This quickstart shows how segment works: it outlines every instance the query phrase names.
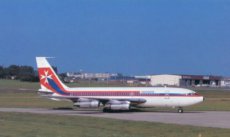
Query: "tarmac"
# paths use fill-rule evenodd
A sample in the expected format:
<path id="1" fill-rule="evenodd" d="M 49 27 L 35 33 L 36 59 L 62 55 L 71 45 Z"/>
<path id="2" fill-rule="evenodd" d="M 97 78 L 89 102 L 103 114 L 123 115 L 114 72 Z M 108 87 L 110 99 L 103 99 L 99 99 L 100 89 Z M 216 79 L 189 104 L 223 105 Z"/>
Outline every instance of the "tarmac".
<path id="1" fill-rule="evenodd" d="M 59 115 L 74 116 L 85 116 L 96 117 L 109 118 L 122 120 L 139 121 L 154 122 L 170 124 L 188 125 L 195 126 L 206 127 L 223 128 L 230 129 L 230 112 L 220 111 L 206 111 L 186 112 L 182 113 L 168 112 L 132 112 L 110 113 L 103 113 L 102 111 L 98 110 L 83 110 L 61 109 L 56 109 L 34 108 L 0 108 L 0 112 L 15 112 L 24 113 L 45 114 Z"/>

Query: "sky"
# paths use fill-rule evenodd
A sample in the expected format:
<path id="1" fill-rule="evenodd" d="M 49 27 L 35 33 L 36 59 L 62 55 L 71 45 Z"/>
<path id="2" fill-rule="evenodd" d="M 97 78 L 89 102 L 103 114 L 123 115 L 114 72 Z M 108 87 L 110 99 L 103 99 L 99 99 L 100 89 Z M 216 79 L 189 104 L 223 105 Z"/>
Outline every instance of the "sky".
<path id="1" fill-rule="evenodd" d="M 35 56 L 42 56 L 55 57 L 55 59 L 50 59 L 51 64 L 58 67 L 59 72 L 65 72 L 69 71 L 73 72 L 81 70 L 85 72 L 117 72 L 130 75 L 165 74 L 192 74 L 215 75 L 230 76 L 230 0 L 143 0 L 21 0 L 0 0 L 0 65 L 7 66 L 12 64 L 36 66 L 35 61 Z"/>

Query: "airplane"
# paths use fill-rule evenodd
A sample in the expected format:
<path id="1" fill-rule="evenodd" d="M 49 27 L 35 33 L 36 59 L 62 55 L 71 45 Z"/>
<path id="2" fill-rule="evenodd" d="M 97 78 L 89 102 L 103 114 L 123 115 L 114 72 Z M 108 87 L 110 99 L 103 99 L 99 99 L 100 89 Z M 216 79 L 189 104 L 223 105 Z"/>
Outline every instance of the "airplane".
<path id="1" fill-rule="evenodd" d="M 98 108 L 103 105 L 103 112 L 120 111 L 124 111 L 122 110 L 128 111 L 134 108 L 164 107 L 168 107 L 177 108 L 177 113 L 183 113 L 183 107 L 193 105 L 204 101 L 204 97 L 192 90 L 183 88 L 167 87 L 78 87 L 74 88 L 66 86 L 59 78 L 47 60 L 47 57 L 36 57 L 36 62 L 37 64 L 41 88 L 38 91 L 41 95 L 53 100 L 68 100 L 73 102 L 73 106 L 81 108 Z"/>

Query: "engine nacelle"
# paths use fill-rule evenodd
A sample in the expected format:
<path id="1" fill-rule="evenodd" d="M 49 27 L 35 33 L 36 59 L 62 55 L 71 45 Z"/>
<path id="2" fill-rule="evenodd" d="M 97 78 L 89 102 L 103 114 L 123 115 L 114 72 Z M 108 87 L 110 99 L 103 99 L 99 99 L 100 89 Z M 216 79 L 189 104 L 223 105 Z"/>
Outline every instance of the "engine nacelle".
<path id="1" fill-rule="evenodd" d="M 130 110 L 130 104 L 111 104 L 110 107 L 111 110 Z"/>
<path id="2" fill-rule="evenodd" d="M 110 101 L 112 102 L 108 102 L 105 106 L 106 109 L 115 110 L 130 110 L 130 102 L 128 101 Z"/>
<path id="3" fill-rule="evenodd" d="M 100 106 L 100 102 L 96 100 L 89 100 L 87 101 L 79 101 L 74 103 L 74 106 L 81 108 L 98 108 Z"/>

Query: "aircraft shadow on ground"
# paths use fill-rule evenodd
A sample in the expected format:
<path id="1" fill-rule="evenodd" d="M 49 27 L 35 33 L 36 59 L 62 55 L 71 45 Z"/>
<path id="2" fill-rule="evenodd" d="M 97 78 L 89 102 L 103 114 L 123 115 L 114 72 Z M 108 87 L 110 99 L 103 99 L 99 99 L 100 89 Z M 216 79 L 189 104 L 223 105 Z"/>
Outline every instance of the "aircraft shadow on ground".
<path id="1" fill-rule="evenodd" d="M 177 111 L 175 110 L 150 110 L 146 109 L 148 110 L 137 109 L 133 109 L 126 111 L 128 110 L 115 111 L 105 112 L 104 113 L 102 109 L 82 109 L 78 108 L 66 107 L 59 107 L 51 109 L 54 110 L 66 110 L 75 112 L 79 114 L 92 114 L 96 113 L 94 114 L 105 113 L 144 113 L 142 112 L 151 113 L 177 113 Z M 205 112 L 199 111 L 184 111 L 184 113 L 203 113 Z"/>

